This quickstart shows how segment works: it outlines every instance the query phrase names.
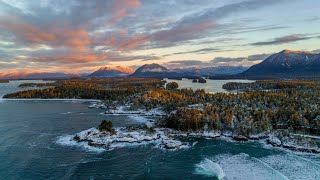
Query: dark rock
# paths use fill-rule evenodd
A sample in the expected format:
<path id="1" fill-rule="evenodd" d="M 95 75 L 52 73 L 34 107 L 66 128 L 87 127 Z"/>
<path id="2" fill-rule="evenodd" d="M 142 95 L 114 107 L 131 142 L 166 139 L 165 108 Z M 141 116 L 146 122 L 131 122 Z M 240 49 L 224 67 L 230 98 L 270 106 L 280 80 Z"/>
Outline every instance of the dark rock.
<path id="1" fill-rule="evenodd" d="M 233 136 L 233 140 L 238 141 L 246 141 L 250 140 L 246 137 L 241 135 L 236 135 L 238 136 Z"/>

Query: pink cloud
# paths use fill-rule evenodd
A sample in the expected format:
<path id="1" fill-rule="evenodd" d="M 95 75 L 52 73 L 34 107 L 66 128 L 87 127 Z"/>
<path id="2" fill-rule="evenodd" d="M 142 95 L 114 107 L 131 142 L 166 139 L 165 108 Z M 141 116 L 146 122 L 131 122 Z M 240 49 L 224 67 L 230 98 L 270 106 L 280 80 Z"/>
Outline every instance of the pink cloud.
<path id="1" fill-rule="evenodd" d="M 2 17 L 0 20 L 0 28 L 8 31 L 14 34 L 16 39 L 15 38 L 16 43 L 20 43 L 30 45 L 35 45 L 44 44 L 53 47 L 67 47 L 76 50 L 84 50 L 90 43 L 90 39 L 88 34 L 86 30 L 80 28 L 76 29 L 72 29 L 46 28 L 41 28 L 33 25 L 29 23 L 24 22 L 17 18 L 13 17 L 5 17 L 7 18 Z"/>
<path id="2" fill-rule="evenodd" d="M 113 58 L 118 57 L 117 55 L 104 53 L 103 54 L 87 53 L 71 53 L 67 54 L 57 55 L 47 56 L 43 56 L 35 57 L 34 56 L 33 61 L 44 62 L 54 62 L 73 63 L 84 63 L 100 61 L 105 60 L 109 58 Z"/>

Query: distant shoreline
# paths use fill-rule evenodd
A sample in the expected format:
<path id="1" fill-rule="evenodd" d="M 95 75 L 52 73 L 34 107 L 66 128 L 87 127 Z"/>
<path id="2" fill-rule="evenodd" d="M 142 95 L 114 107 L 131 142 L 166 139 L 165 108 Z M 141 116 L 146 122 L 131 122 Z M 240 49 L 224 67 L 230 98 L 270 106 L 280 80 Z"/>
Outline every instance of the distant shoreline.
<path id="1" fill-rule="evenodd" d="M 18 99 L 2 98 L 1 96 L 0 100 L 9 101 L 74 101 L 89 102 L 101 102 L 101 100 L 93 99 L 55 99 L 57 98 L 53 99 L 33 99 L 35 98 L 31 99 L 25 98 Z"/>

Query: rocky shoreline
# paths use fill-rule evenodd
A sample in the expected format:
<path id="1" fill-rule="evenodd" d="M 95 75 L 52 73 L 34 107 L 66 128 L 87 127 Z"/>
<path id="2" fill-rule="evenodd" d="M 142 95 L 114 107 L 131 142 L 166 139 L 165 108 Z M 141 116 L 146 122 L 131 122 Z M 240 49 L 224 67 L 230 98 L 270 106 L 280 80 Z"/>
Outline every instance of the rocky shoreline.
<path id="1" fill-rule="evenodd" d="M 115 150 L 113 149 L 129 146 L 134 146 L 152 144 L 156 147 L 161 149 L 172 150 L 184 149 L 190 147 L 190 143 L 183 142 L 176 140 L 169 136 L 167 134 L 168 129 L 155 128 L 155 129 L 143 126 L 138 127 L 129 127 L 123 128 L 125 127 L 115 129 L 114 133 L 99 130 L 95 128 L 93 128 L 80 132 L 73 136 L 73 140 L 79 143 L 83 142 L 87 142 L 89 146 L 106 149 L 107 150 Z"/>
<path id="2" fill-rule="evenodd" d="M 229 132 L 223 132 L 225 133 L 211 131 L 195 132 L 185 133 L 166 128 L 156 128 L 144 126 L 140 126 L 136 127 L 126 127 L 116 128 L 114 133 L 107 132 L 92 128 L 73 135 L 73 140 L 79 143 L 86 142 L 90 146 L 97 148 L 102 148 L 106 150 L 112 150 L 123 147 L 145 145 L 150 144 L 154 145 L 154 147 L 166 150 L 176 150 L 190 148 L 195 143 L 189 142 L 182 142 L 179 137 L 191 137 L 208 138 L 212 139 L 217 138 L 234 141 L 235 142 L 249 142 L 258 141 L 272 146 L 297 152 L 320 154 L 320 150 L 319 148 L 308 143 L 308 141 L 303 141 L 294 137 L 280 137 L 273 134 L 261 134 L 248 137 L 240 135 L 233 135 Z"/>
<path id="3" fill-rule="evenodd" d="M 175 139 L 174 137 L 189 137 L 212 138 L 218 138 L 230 140 L 237 142 L 259 141 L 259 142 L 271 145 L 279 148 L 286 149 L 297 152 L 320 154 L 320 149 L 315 144 L 311 144 L 307 135 L 295 135 L 287 133 L 283 134 L 277 131 L 273 132 L 268 132 L 255 135 L 246 136 L 235 134 L 230 131 L 224 131 L 226 132 L 204 130 L 200 132 L 182 132 L 167 128 L 154 128 L 155 124 L 151 123 L 145 122 L 149 126 L 136 128 L 128 127 L 117 128 L 114 135 L 107 132 L 102 132 L 95 128 L 92 128 L 81 132 L 75 135 L 73 139 L 78 142 L 87 142 L 89 146 L 103 148 L 107 150 L 111 150 L 116 148 L 135 145 L 152 144 L 159 148 L 164 149 L 176 150 L 190 147 L 190 143 L 186 143 Z M 129 105 L 125 106 L 108 106 L 101 102 L 102 103 L 95 103 L 89 106 L 89 108 L 99 108 L 107 110 L 100 114 L 109 115 L 131 115 L 156 117 L 159 116 L 164 116 L 167 114 L 160 109 L 152 109 L 148 111 L 144 109 L 135 110 L 131 110 Z M 152 128 L 154 132 L 149 132 L 150 128 Z M 198 105 L 195 107 L 199 108 Z"/>
<path id="4" fill-rule="evenodd" d="M 106 110 L 106 111 L 100 114 L 109 115 L 132 115 L 151 116 L 165 116 L 166 114 L 165 112 L 158 108 L 156 108 L 148 110 L 143 109 L 135 110 L 130 109 L 131 106 L 127 105 L 128 106 L 108 106 L 103 103 L 95 103 L 87 107 L 90 108 L 98 108 Z"/>

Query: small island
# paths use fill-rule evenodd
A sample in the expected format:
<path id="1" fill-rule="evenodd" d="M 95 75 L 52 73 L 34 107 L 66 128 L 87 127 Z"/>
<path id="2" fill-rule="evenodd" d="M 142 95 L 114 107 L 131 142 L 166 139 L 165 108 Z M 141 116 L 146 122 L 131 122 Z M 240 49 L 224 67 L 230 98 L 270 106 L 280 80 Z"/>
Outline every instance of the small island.
<path id="1" fill-rule="evenodd" d="M 55 82 L 51 82 L 43 83 L 23 83 L 18 86 L 18 87 L 22 88 L 29 87 L 39 87 L 37 88 L 46 87 L 52 87 L 57 86 L 59 85 L 59 81 Z"/>
<path id="2" fill-rule="evenodd" d="M 203 78 L 199 78 L 197 79 L 193 79 L 192 82 L 195 83 L 207 83 L 207 80 Z"/>
<path id="3" fill-rule="evenodd" d="M 199 78 L 198 83 L 207 83 L 206 79 L 203 78 Z"/>

